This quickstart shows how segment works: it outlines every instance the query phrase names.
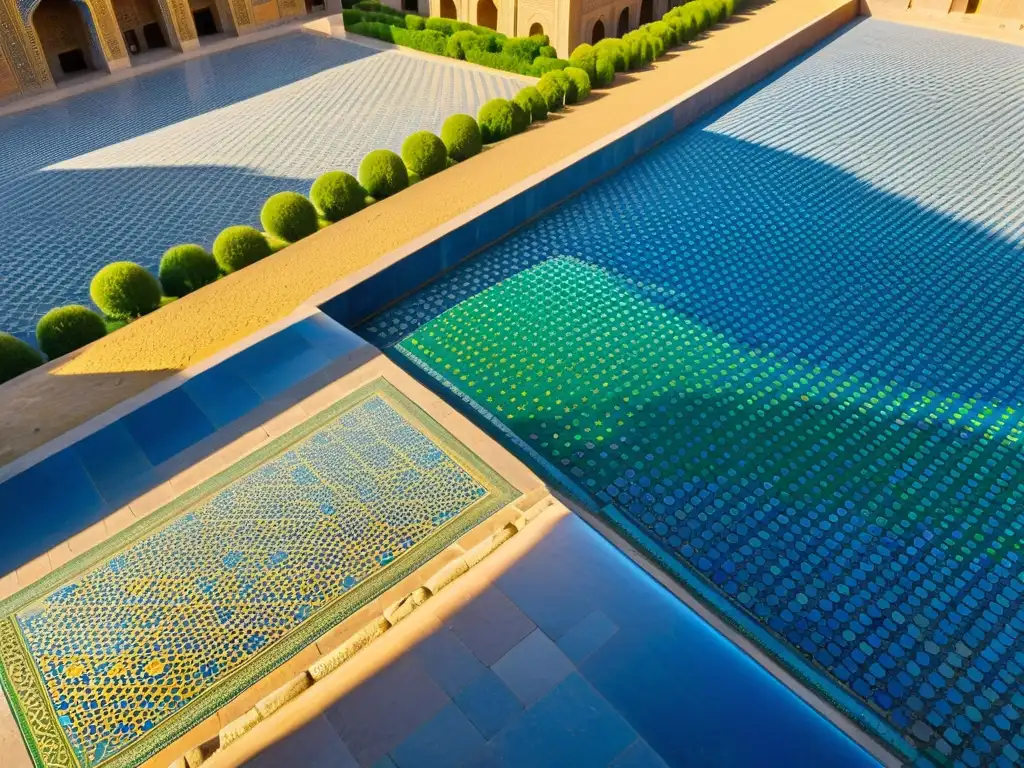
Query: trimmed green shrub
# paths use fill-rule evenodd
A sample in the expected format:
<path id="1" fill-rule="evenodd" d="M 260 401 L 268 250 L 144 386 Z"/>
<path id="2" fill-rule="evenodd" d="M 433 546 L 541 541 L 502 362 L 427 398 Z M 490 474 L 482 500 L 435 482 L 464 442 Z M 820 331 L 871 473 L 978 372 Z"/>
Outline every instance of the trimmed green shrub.
<path id="1" fill-rule="evenodd" d="M 355 3 L 354 8 L 363 11 L 380 13 L 393 16 L 405 16 L 404 12 L 383 4 L 374 0 L 361 0 Z"/>
<path id="2" fill-rule="evenodd" d="M 707 10 L 710 16 L 712 25 L 726 20 L 727 16 L 727 11 L 725 3 L 721 0 L 701 0 L 704 6 Z"/>
<path id="3" fill-rule="evenodd" d="M 487 50 L 487 39 L 471 31 L 463 30 L 455 33 L 448 38 L 446 43 L 445 54 L 447 57 L 465 60 L 466 56 L 466 51 L 471 49 L 482 50 Z"/>
<path id="4" fill-rule="evenodd" d="M 555 71 L 559 71 L 569 66 L 569 61 L 556 58 L 547 58 L 542 56 L 538 56 L 529 69 L 529 73 L 538 77 L 542 76 L 548 72 Z"/>
<path id="5" fill-rule="evenodd" d="M 481 131 L 475 119 L 467 114 L 455 114 L 448 117 L 442 126 L 441 139 L 447 149 L 449 156 L 458 163 L 479 153 L 482 148 L 482 138 Z"/>
<path id="6" fill-rule="evenodd" d="M 683 6 L 684 10 L 689 10 L 695 21 L 698 33 L 705 31 L 714 23 L 710 12 L 706 6 L 700 1 L 687 3 Z"/>
<path id="7" fill-rule="evenodd" d="M 549 78 L 558 83 L 562 90 L 563 94 L 563 103 L 566 105 L 575 104 L 578 100 L 578 94 L 575 82 L 571 79 L 562 70 L 558 70 L 547 73 L 544 77 Z"/>
<path id="8" fill-rule="evenodd" d="M 466 60 L 479 65 L 504 71 L 529 75 L 532 70 L 532 63 L 502 52 L 498 53 L 475 49 L 470 49 L 465 51 Z"/>
<path id="9" fill-rule="evenodd" d="M 407 14 L 405 17 L 405 25 L 407 29 L 415 31 L 421 31 L 426 29 L 425 20 L 423 17 L 417 15 Z"/>
<path id="10" fill-rule="evenodd" d="M 643 68 L 649 65 L 654 59 L 654 49 L 651 36 L 635 30 L 622 38 L 623 42 L 629 46 L 631 66 L 635 69 Z"/>
<path id="11" fill-rule="evenodd" d="M 275 194 L 266 201 L 260 213 L 260 221 L 265 231 L 278 238 L 293 243 L 318 231 L 318 220 L 316 208 L 309 199 L 299 193 L 287 191 Z"/>
<path id="12" fill-rule="evenodd" d="M 51 361 L 78 349 L 106 335 L 107 331 L 105 322 L 100 315 L 83 306 L 71 305 L 53 309 L 46 313 L 39 321 L 36 328 L 36 337 L 40 347 Z"/>
<path id="13" fill-rule="evenodd" d="M 513 133 L 513 113 L 508 101 L 497 97 L 485 103 L 479 110 L 477 119 L 481 132 L 482 139 L 484 144 L 493 143 L 510 137 Z"/>
<path id="14" fill-rule="evenodd" d="M 365 156 L 358 169 L 358 176 L 359 182 L 369 195 L 376 199 L 382 199 L 390 196 L 406 188 L 409 182 L 406 166 L 399 155 L 389 150 L 379 149 L 371 152 Z"/>
<path id="15" fill-rule="evenodd" d="M 614 64 L 610 58 L 606 56 L 598 56 L 596 66 L 596 79 L 595 83 L 596 87 L 605 87 L 609 86 L 613 83 L 615 76 Z"/>
<path id="16" fill-rule="evenodd" d="M 331 171 L 320 176 L 313 184 L 310 191 L 310 199 L 321 216 L 328 221 L 336 222 L 364 208 L 365 204 L 366 192 L 354 177 L 344 171 Z"/>
<path id="17" fill-rule="evenodd" d="M 421 178 L 426 178 L 446 168 L 448 160 L 447 147 L 439 137 L 428 131 L 418 131 L 407 137 L 403 143 L 401 150 L 401 157 L 407 168 Z"/>
<path id="18" fill-rule="evenodd" d="M 158 273 L 164 296 L 181 297 L 217 280 L 220 270 L 214 257 L 201 246 L 194 244 L 183 244 L 171 248 L 165 252 L 161 259 Z"/>
<path id="19" fill-rule="evenodd" d="M 529 39 L 535 42 L 542 47 L 550 45 L 550 39 L 548 35 L 541 33 L 542 34 L 530 35 Z"/>
<path id="20" fill-rule="evenodd" d="M 539 57 L 550 58 L 557 58 L 557 53 L 556 49 L 552 46 L 548 45 L 543 45 L 539 50 L 538 55 Z"/>
<path id="21" fill-rule="evenodd" d="M 544 99 L 549 112 L 559 111 L 564 107 L 565 97 L 564 85 L 551 77 L 552 73 L 548 73 L 541 78 L 535 87 Z"/>
<path id="22" fill-rule="evenodd" d="M 564 74 L 572 80 L 576 88 L 577 94 L 577 102 L 582 101 L 590 96 L 591 88 L 590 78 L 584 70 L 574 67 L 570 67 L 564 70 Z"/>
<path id="23" fill-rule="evenodd" d="M 676 33 L 677 40 L 681 43 L 685 43 L 695 39 L 697 32 L 696 27 L 696 23 L 692 14 L 688 13 L 681 13 L 676 15 L 667 15 L 663 17 L 665 22 L 672 26 Z"/>
<path id="24" fill-rule="evenodd" d="M 217 263 L 224 273 L 234 272 L 252 264 L 270 255 L 272 248 L 262 233 L 250 226 L 239 225 L 229 227 L 222 231 L 213 243 L 212 252 Z"/>
<path id="25" fill-rule="evenodd" d="M 624 44 L 622 40 L 615 38 L 605 38 L 600 41 L 594 47 L 597 52 L 611 58 L 613 62 L 616 72 L 623 72 L 628 71 L 630 67 L 629 50 L 628 46 Z"/>
<path id="26" fill-rule="evenodd" d="M 513 135 L 521 133 L 526 130 L 531 121 L 531 117 L 520 104 L 513 100 L 509 100 L 508 103 L 512 111 L 512 119 Z"/>
<path id="27" fill-rule="evenodd" d="M 458 21 L 449 19 L 434 17 L 429 17 L 424 20 L 426 29 L 440 32 L 446 36 L 450 36 L 454 34 L 462 28 Z"/>
<path id="28" fill-rule="evenodd" d="M 514 98 L 514 101 L 519 104 L 530 117 L 532 121 L 545 120 L 548 114 L 547 103 L 545 99 L 537 88 L 533 86 L 526 86 L 520 90 Z"/>
<path id="29" fill-rule="evenodd" d="M 663 21 L 658 21 L 645 25 L 646 31 L 662 41 L 665 49 L 673 48 L 679 42 L 674 29 L 668 24 Z"/>
<path id="30" fill-rule="evenodd" d="M 123 261 L 110 264 L 101 269 L 93 278 L 90 285 L 90 297 L 105 315 L 116 320 L 132 320 L 156 310 L 161 304 L 161 288 L 156 278 L 141 266 L 131 262 Z"/>
<path id="31" fill-rule="evenodd" d="M 596 85 L 597 73 L 597 52 L 593 47 L 587 44 L 582 44 L 575 49 L 569 59 L 570 66 L 583 70 L 587 75 L 592 85 Z"/>
<path id="32" fill-rule="evenodd" d="M 42 365 L 43 359 L 39 352 L 23 341 L 7 333 L 0 333 L 0 383 L 6 382 L 32 369 Z"/>
<path id="33" fill-rule="evenodd" d="M 538 57 L 540 49 L 544 44 L 533 38 L 523 38 L 515 37 L 506 39 L 502 44 L 502 52 L 519 59 L 532 63 L 534 59 Z"/>

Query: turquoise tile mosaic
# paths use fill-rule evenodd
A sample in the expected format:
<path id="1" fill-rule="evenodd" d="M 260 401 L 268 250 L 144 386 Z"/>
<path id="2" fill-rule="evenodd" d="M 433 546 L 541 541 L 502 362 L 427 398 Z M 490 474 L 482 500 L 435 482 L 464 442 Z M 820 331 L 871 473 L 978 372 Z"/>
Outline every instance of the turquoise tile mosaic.
<path id="1" fill-rule="evenodd" d="M 1024 132 L 1024 48 L 869 20 L 848 29 L 772 79 L 364 325 L 360 331 L 389 355 L 455 392 L 484 423 L 553 481 L 606 517 L 736 626 L 908 761 L 922 765 L 1011 767 L 1024 764 L 1024 569 L 1021 562 L 1024 407 L 1024 173 L 1020 173 Z"/>
<path id="2" fill-rule="evenodd" d="M 118 260 L 136 261 L 154 272 L 165 249 L 185 241 L 210 245 L 220 229 L 233 224 L 259 225 L 259 211 L 267 196 L 287 189 L 307 194 L 314 178 L 334 168 L 355 173 L 364 154 L 381 147 L 398 151 L 405 137 L 418 129 L 438 132 L 445 118 L 458 111 L 473 114 L 489 98 L 513 96 L 524 84 L 519 78 L 391 51 L 379 52 L 345 41 L 297 32 L 185 62 L 29 111 L 0 118 L 0 215 L 7 222 L 0 255 L 0 329 L 33 340 L 36 321 L 53 306 L 74 302 L 87 303 L 90 278 L 105 264 Z"/>
<path id="3" fill-rule="evenodd" d="M 514 491 L 382 379 L 360 390 L 255 455 L 37 585 L 0 605 L 0 675 L 39 766 L 135 765 L 287 658 L 328 628 L 426 560 L 483 517 L 511 501 Z"/>

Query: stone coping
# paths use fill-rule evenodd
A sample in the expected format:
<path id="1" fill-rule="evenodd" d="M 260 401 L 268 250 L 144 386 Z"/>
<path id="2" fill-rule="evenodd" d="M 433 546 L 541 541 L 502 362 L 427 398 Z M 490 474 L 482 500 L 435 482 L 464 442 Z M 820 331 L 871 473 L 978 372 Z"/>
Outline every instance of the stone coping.
<path id="1" fill-rule="evenodd" d="M 295 311 L 314 296 L 337 295 L 341 283 L 384 256 L 394 261 L 437 237 L 456 220 L 481 205 L 548 172 L 554 166 L 603 146 L 611 136 L 691 92 L 705 93 L 699 88 L 709 80 L 734 91 L 708 95 L 707 109 L 740 89 L 722 75 L 752 61 L 763 61 L 762 77 L 855 16 L 857 0 L 779 0 L 723 26 L 686 49 L 677 49 L 649 71 L 621 76 L 619 85 L 521 135 L 490 147 L 478 157 L 452 168 L 190 296 L 184 298 L 79 351 L 5 384 L 0 390 L 0 467 L 29 453 L 71 429 L 164 381 Z"/>
<path id="2" fill-rule="evenodd" d="M 940 31 L 966 35 L 995 41 L 1024 46 L 1024 14 L 1019 18 L 1009 18 L 983 12 L 974 14 L 959 13 L 955 12 L 943 13 L 909 7 L 905 1 L 895 2 L 891 0 L 860 0 L 860 13 L 865 16 Z"/>

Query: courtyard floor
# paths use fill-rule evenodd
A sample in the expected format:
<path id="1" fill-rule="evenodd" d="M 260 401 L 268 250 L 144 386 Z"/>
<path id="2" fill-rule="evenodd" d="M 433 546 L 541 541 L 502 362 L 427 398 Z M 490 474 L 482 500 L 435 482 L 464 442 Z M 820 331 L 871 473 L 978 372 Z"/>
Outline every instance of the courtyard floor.
<path id="1" fill-rule="evenodd" d="M 284 189 L 307 193 L 314 178 L 329 170 L 356 171 L 363 156 L 377 147 L 398 150 L 407 134 L 423 129 L 438 132 L 445 118 L 459 112 L 474 114 L 487 99 L 513 96 L 524 83 L 517 78 L 393 50 L 382 51 L 346 41 L 297 32 L 192 60 L 26 112 L 0 117 L 0 216 L 6 222 L 0 257 L 0 329 L 32 340 L 36 321 L 50 308 L 69 303 L 87 303 L 89 281 L 101 267 L 115 260 L 133 260 L 154 271 L 165 249 L 187 241 L 209 246 L 221 229 L 234 224 L 259 225 L 259 211 L 265 198 Z"/>

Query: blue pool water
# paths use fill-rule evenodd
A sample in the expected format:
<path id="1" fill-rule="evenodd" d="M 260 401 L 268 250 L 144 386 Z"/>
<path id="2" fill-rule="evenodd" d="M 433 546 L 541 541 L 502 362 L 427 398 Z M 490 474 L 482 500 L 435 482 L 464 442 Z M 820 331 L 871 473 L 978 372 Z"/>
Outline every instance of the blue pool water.
<path id="1" fill-rule="evenodd" d="M 259 210 L 267 196 L 286 189 L 307 193 L 313 180 L 328 169 L 355 172 L 364 154 L 380 147 L 398 151 L 406 135 L 423 128 L 437 132 L 446 117 L 459 111 L 473 114 L 488 98 L 512 96 L 523 84 L 517 78 L 409 56 L 397 51 L 379 52 L 348 42 L 300 32 L 186 62 L 31 111 L 0 117 L 0 215 L 5 223 L 0 249 L 0 330 L 33 339 L 36 320 L 52 307 L 73 302 L 88 303 L 88 282 L 101 267 L 115 260 L 131 260 L 155 271 L 164 250 L 176 244 L 195 241 L 208 247 L 220 229 L 235 224 L 259 225 Z"/>
<path id="2" fill-rule="evenodd" d="M 868 20 L 854 25 L 773 79 L 369 322 L 360 331 L 396 359 L 453 390 L 486 423 L 552 480 L 609 519 L 730 621 L 907 760 L 925 765 L 1012 766 L 1024 763 L 1024 571 L 1020 556 L 1024 463 L 1018 444 L 1024 428 L 1024 205 L 1024 48 Z"/>

